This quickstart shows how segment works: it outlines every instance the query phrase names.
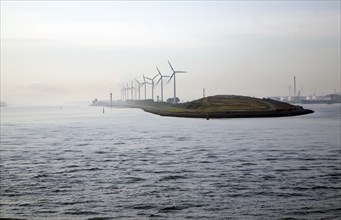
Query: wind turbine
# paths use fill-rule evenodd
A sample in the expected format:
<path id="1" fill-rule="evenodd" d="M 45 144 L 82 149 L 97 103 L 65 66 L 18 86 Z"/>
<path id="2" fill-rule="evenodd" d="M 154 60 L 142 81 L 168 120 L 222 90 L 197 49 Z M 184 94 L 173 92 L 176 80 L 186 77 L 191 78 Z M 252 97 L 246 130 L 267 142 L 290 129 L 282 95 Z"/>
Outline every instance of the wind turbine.
<path id="1" fill-rule="evenodd" d="M 143 78 L 144 82 L 143 85 L 144 83 L 145 97 L 145 101 L 147 99 L 146 96 L 146 84 L 151 84 L 147 82 L 146 83 L 146 78 L 143 73 Z"/>
<path id="2" fill-rule="evenodd" d="M 124 88 L 124 92 L 125 102 L 128 98 L 128 94 L 127 96 L 128 92 L 128 90 L 125 86 Z"/>
<path id="3" fill-rule="evenodd" d="M 125 102 L 126 99 L 126 89 L 124 85 L 122 83 L 123 89 L 123 98 Z"/>
<path id="4" fill-rule="evenodd" d="M 131 99 L 134 100 L 133 91 L 134 93 L 133 79 L 131 82 L 131 88 L 130 86 L 131 92 Z"/>
<path id="5" fill-rule="evenodd" d="M 137 83 L 138 91 L 138 95 L 140 101 L 141 98 L 140 93 L 140 89 L 144 84 L 145 83 L 140 83 L 136 78 L 135 80 Z"/>
<path id="6" fill-rule="evenodd" d="M 173 72 L 168 81 L 168 84 L 173 77 L 174 79 L 174 101 L 173 101 L 175 105 L 176 103 L 176 73 L 188 73 L 185 71 L 175 71 L 169 61 L 168 60 L 169 65 Z"/>
<path id="7" fill-rule="evenodd" d="M 163 77 L 169 77 L 171 76 L 162 75 L 160 71 L 156 65 L 156 67 L 158 71 L 159 76 L 160 74 L 160 79 L 157 81 L 156 86 L 160 81 L 161 83 L 161 102 L 163 102 Z"/>
<path id="8" fill-rule="evenodd" d="M 127 94 L 126 97 L 127 95 L 126 100 L 129 100 L 129 93 L 130 87 L 128 86 L 128 82 L 126 85 L 126 90 Z"/>
<path id="9" fill-rule="evenodd" d="M 122 88 L 121 91 L 121 101 L 124 101 L 124 88 Z"/>
<path id="10" fill-rule="evenodd" d="M 121 98 L 123 102 L 124 100 L 124 91 L 125 89 L 123 84 L 122 86 L 121 93 Z"/>
<path id="11" fill-rule="evenodd" d="M 159 74 L 156 75 L 152 78 L 146 77 L 144 77 L 152 82 L 151 84 L 152 86 L 152 99 L 154 102 L 154 89 L 155 85 L 154 84 L 154 80 L 158 75 Z"/>

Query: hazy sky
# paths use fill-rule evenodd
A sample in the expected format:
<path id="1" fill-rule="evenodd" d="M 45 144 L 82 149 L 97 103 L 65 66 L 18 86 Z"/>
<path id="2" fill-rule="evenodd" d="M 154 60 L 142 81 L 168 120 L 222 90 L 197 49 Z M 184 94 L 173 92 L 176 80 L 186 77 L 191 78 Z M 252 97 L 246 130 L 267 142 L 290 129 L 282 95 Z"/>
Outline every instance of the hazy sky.
<path id="1" fill-rule="evenodd" d="M 95 98 L 108 99 L 111 91 L 114 98 L 120 98 L 121 85 L 135 78 L 141 79 L 142 73 L 151 76 L 157 75 L 156 65 L 165 74 L 171 73 L 166 60 L 170 60 L 175 69 L 188 71 L 190 73 L 177 75 L 177 93 L 181 100 L 189 100 L 202 97 L 202 88 L 206 88 L 207 95 L 224 94 L 238 94 L 258 97 L 288 95 L 289 85 L 293 86 L 293 75 L 297 77 L 297 90 L 303 89 L 303 94 L 325 94 L 340 90 L 340 1 L 279 1 L 250 2 L 214 1 L 168 1 L 164 2 L 146 1 L 72 1 L 5 1 L 1 0 L 1 100 L 15 104 L 55 104 L 81 100 L 90 101 Z M 172 84 L 168 84 L 165 89 L 165 97 L 172 97 Z M 160 94 L 160 87 L 156 87 L 156 94 Z"/>

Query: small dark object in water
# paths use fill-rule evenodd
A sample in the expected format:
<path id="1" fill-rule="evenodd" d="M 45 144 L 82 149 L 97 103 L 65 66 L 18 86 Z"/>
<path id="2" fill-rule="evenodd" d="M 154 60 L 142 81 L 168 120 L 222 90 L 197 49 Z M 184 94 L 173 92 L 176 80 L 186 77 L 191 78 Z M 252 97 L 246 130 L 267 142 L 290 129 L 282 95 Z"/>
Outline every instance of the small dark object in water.
<path id="1" fill-rule="evenodd" d="M 209 118 L 209 114 L 207 112 L 206 119 L 207 120 L 211 119 Z"/>

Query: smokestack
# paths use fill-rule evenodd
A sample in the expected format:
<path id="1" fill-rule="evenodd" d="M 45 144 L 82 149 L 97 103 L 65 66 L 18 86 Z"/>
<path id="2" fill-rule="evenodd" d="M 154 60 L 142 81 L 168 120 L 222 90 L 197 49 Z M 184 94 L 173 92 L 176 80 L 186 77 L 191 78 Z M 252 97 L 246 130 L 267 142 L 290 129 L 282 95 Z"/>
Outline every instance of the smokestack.
<path id="1" fill-rule="evenodd" d="M 296 96 L 296 76 L 294 76 L 294 96 Z"/>
<path id="2" fill-rule="evenodd" d="M 203 88 L 203 98 L 205 98 L 205 88 Z"/>

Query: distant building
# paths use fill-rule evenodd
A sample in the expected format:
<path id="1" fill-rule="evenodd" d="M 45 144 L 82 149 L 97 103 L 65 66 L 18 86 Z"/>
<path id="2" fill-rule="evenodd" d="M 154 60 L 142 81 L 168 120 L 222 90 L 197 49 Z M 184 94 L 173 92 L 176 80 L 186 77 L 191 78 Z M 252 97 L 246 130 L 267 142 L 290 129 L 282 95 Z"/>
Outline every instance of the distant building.
<path id="1" fill-rule="evenodd" d="M 331 94 L 326 96 L 324 96 L 330 99 L 333 103 L 341 103 L 341 95 L 337 94 Z"/>
<path id="2" fill-rule="evenodd" d="M 313 95 L 307 96 L 292 96 L 272 97 L 268 97 L 271 99 L 279 101 L 286 102 L 292 104 L 324 104 L 341 103 L 341 95 L 337 94 L 329 94 L 331 95 L 321 96 L 317 96 Z"/>

